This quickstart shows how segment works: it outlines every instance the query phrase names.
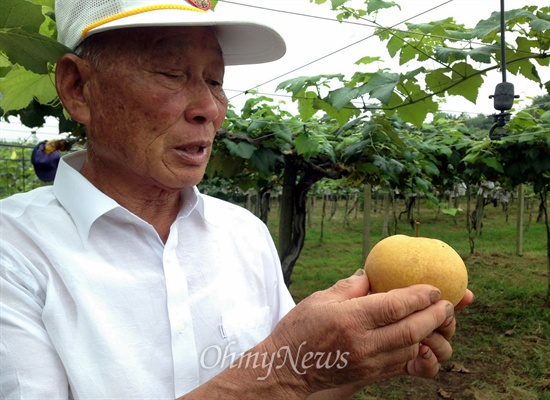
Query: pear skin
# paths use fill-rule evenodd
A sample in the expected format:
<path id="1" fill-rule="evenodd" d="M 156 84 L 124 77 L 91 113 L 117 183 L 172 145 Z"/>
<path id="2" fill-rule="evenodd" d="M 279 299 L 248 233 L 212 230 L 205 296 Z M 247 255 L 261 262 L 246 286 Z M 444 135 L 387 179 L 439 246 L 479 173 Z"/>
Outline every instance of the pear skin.
<path id="1" fill-rule="evenodd" d="M 382 240 L 373 247 L 366 260 L 364 268 L 370 282 L 370 289 L 372 293 L 386 292 L 393 289 L 406 287 L 416 284 L 429 284 L 435 286 L 441 291 L 443 299 L 449 301 L 456 306 L 465 294 L 468 283 L 468 273 L 464 262 L 458 253 L 450 246 L 441 240 L 423 237 L 412 237 L 404 235 L 393 235 Z"/>

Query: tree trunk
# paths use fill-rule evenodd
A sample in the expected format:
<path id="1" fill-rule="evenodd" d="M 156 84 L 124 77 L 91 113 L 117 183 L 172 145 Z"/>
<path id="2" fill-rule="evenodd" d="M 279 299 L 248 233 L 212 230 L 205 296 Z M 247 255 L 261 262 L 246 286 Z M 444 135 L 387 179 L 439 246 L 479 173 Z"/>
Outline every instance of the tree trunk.
<path id="1" fill-rule="evenodd" d="M 546 307 L 550 308 L 550 228 L 548 216 L 547 200 L 548 196 L 548 188 L 543 188 L 540 193 L 541 202 L 542 210 L 542 218 L 545 223 L 547 239 L 547 262 L 548 276 L 547 274 L 548 283 L 546 301 Z"/>
<path id="2" fill-rule="evenodd" d="M 332 203 L 331 208 L 331 212 L 329 217 L 329 221 L 331 221 L 335 214 L 337 210 L 338 206 L 338 194 L 332 193 L 331 195 Z"/>
<path id="3" fill-rule="evenodd" d="M 343 226 L 349 228 L 349 224 L 348 215 L 350 211 L 349 210 L 349 200 L 350 196 L 349 193 L 346 193 L 345 196 L 345 206 L 343 222 Z"/>
<path id="4" fill-rule="evenodd" d="M 298 169 L 295 160 L 290 156 L 286 156 L 283 180 L 283 188 L 280 203 L 279 228 L 278 250 L 280 259 L 287 253 L 291 245 L 294 219 L 294 203 L 293 201 Z"/>
<path id="5" fill-rule="evenodd" d="M 287 155 L 285 158 L 285 168 L 283 184 L 283 192 L 280 205 L 279 252 L 284 280 L 287 287 L 291 285 L 291 276 L 297 260 L 303 248 L 306 236 L 307 208 L 307 196 L 310 189 L 316 182 L 325 177 L 336 179 L 339 175 L 328 173 L 313 166 L 303 165 L 294 155 Z M 302 176 L 298 180 L 298 172 L 300 169 Z"/>
<path id="6" fill-rule="evenodd" d="M 307 224 L 308 228 L 311 228 L 312 226 L 312 219 L 314 210 L 315 202 L 315 195 L 311 195 L 307 198 L 309 199 L 308 203 L 307 214 Z"/>
<path id="7" fill-rule="evenodd" d="M 320 228 L 320 242 L 323 242 L 324 236 L 324 222 L 326 214 L 326 207 L 327 199 L 328 195 L 327 194 L 323 192 L 323 197 L 322 212 Z"/>
<path id="8" fill-rule="evenodd" d="M 523 230 L 524 220 L 524 206 L 525 202 L 524 185 L 520 184 L 518 187 L 518 200 L 517 221 L 517 225 L 516 248 L 516 253 L 519 257 L 523 255 L 523 236 L 524 228 Z"/>
<path id="9" fill-rule="evenodd" d="M 468 234 L 469 244 L 470 250 L 470 254 L 474 254 L 475 248 L 475 238 L 473 234 L 472 221 L 473 218 L 471 218 L 472 214 L 471 213 L 471 193 L 470 186 L 469 184 L 466 191 L 467 201 L 466 222 L 466 226 Z"/>
<path id="10" fill-rule="evenodd" d="M 389 229 L 390 207 L 390 196 L 389 191 L 383 195 L 383 218 L 382 237 L 384 238 L 389 236 Z"/>
<path id="11" fill-rule="evenodd" d="M 258 193 L 258 204 L 260 205 L 259 210 L 259 216 L 262 221 L 267 225 L 268 221 L 268 216 L 270 211 L 271 195 L 271 187 L 267 187 L 261 189 Z"/>
<path id="12" fill-rule="evenodd" d="M 370 251 L 371 247 L 371 239 L 370 235 L 371 219 L 372 197 L 372 187 L 370 183 L 366 183 L 364 190 L 364 206 L 363 215 L 364 213 L 363 222 L 363 264 Z"/>
<path id="13" fill-rule="evenodd" d="M 484 198 L 482 194 L 478 194 L 476 198 L 476 207 L 473 215 L 475 216 L 474 221 L 474 228 L 476 231 L 476 237 L 478 238 L 481 236 L 482 232 L 483 220 L 484 202 Z"/>
<path id="14" fill-rule="evenodd" d="M 306 219 L 307 195 L 313 184 L 325 176 L 315 171 L 306 170 L 303 176 L 294 187 L 293 208 L 294 213 L 293 217 L 291 239 L 289 245 L 281 258 L 281 262 L 284 280 L 287 287 L 292 283 L 291 278 L 292 272 L 298 258 L 304 246 L 306 235 Z"/>

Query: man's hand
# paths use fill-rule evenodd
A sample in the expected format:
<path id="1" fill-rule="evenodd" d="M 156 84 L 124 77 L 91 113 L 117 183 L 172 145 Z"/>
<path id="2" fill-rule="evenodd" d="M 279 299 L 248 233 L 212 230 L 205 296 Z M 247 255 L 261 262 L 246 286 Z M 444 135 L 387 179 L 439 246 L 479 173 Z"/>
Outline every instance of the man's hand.
<path id="1" fill-rule="evenodd" d="M 439 362 L 448 360 L 453 352 L 449 342 L 455 331 L 456 325 L 453 306 L 450 302 L 441 300 L 441 293 L 435 287 L 428 285 L 417 285 L 384 293 L 369 295 L 369 282 L 362 269 L 354 275 L 338 282 L 333 287 L 313 294 L 299 304 L 280 321 L 270 336 L 243 355 L 249 361 L 228 368 L 216 377 L 180 399 L 232 399 L 295 400 L 309 398 L 319 400 L 342 400 L 351 398 L 354 392 L 377 380 L 405 374 L 422 377 L 434 377 L 439 370 Z M 473 301 L 473 294 L 468 290 L 456 310 L 466 307 Z"/>
<path id="2" fill-rule="evenodd" d="M 451 303 L 441 300 L 441 293 L 435 287 L 427 285 L 417 285 L 384 293 L 368 295 L 369 289 L 368 279 L 360 269 L 356 275 L 338 282 L 327 290 L 315 293 L 296 306 L 278 325 L 264 344 L 275 354 L 280 348 L 289 348 L 294 358 L 287 358 L 283 367 L 279 364 L 275 375 L 284 382 L 289 382 L 289 376 L 293 376 L 295 387 L 301 389 L 305 395 L 324 389 L 350 384 L 357 388 L 381 379 L 404 374 L 423 377 L 434 377 L 439 370 L 439 362 L 448 360 L 453 352 L 449 342 L 455 330 L 454 309 Z M 464 307 L 471 302 L 473 297 L 469 291 L 459 306 Z M 308 358 L 312 356 L 329 362 L 314 363 Z M 339 356 L 341 363 L 333 363 Z"/>

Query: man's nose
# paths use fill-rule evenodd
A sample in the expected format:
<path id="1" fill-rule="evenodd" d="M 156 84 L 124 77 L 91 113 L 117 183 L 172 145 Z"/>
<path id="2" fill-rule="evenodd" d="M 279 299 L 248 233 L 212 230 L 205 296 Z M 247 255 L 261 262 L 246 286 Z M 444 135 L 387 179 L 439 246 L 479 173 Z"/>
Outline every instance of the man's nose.
<path id="1" fill-rule="evenodd" d="M 189 102 L 185 112 L 185 117 L 189 122 L 200 123 L 205 123 L 213 121 L 219 117 L 221 110 L 221 101 L 213 94 L 211 86 L 206 82 L 202 81 L 200 82 L 196 82 L 188 89 L 189 91 L 187 95 Z"/>

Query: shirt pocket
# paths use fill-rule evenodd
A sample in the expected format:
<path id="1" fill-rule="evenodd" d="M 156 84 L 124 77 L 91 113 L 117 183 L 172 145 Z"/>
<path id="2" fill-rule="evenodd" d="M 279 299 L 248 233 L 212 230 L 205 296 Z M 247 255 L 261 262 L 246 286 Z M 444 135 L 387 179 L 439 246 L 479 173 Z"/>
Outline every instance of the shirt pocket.
<path id="1" fill-rule="evenodd" d="M 232 309 L 226 312 L 222 316 L 222 321 L 220 327 L 221 335 L 228 345 L 236 352 L 241 354 L 253 347 L 267 337 L 270 333 L 272 329 L 271 309 L 269 306 L 263 307 L 244 306 Z"/>

